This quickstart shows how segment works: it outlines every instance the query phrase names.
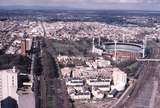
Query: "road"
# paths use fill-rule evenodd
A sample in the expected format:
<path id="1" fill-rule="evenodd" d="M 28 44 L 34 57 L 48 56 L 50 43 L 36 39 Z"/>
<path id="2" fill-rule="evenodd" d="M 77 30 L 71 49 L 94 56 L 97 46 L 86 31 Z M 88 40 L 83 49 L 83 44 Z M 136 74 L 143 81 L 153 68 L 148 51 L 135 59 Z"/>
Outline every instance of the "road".
<path id="1" fill-rule="evenodd" d="M 69 106 L 69 102 L 68 95 L 65 86 L 63 79 L 62 81 L 60 77 L 61 76 L 60 73 L 59 66 L 56 61 L 55 56 L 52 52 L 54 52 L 54 50 L 51 50 L 49 49 L 50 45 L 48 45 L 47 41 L 43 38 L 43 41 L 40 46 L 41 46 L 41 56 L 42 54 L 41 60 L 42 58 L 43 71 L 41 77 L 40 84 L 41 82 L 41 93 L 42 97 L 41 97 L 43 101 L 43 107 L 41 108 L 46 108 L 48 105 L 48 108 L 70 108 Z M 46 37 L 46 33 L 45 28 L 42 21 L 40 23 L 42 27 L 44 34 L 44 36 L 42 37 Z M 52 78 L 50 75 L 51 71 L 54 76 Z M 43 47 L 42 43 L 46 44 Z M 56 74 L 57 72 L 58 76 Z M 51 49 L 53 49 L 52 47 Z"/>
<path id="2" fill-rule="evenodd" d="M 39 47 L 40 40 L 37 38 L 33 38 L 32 46 L 31 53 L 32 51 L 31 57 L 32 61 L 31 66 L 30 78 L 33 83 L 33 88 L 35 96 L 35 106 L 36 108 L 40 108 L 40 102 L 41 98 L 40 89 L 40 82 L 39 80 L 41 71 L 40 68 L 41 70 L 40 66 L 41 68 L 41 63 L 39 63 L 40 59 L 39 61 L 40 57 L 40 45 Z"/>
<path id="3" fill-rule="evenodd" d="M 159 105 L 156 103 L 160 103 L 160 100 L 157 99 L 158 96 L 160 96 L 160 91 L 159 93 L 158 89 L 160 86 L 160 74 L 159 69 L 160 71 L 160 66 L 159 62 L 145 62 L 144 64 L 144 68 L 143 68 L 137 81 L 137 85 L 136 85 L 134 90 L 128 101 L 123 107 L 126 108 L 159 108 Z M 153 42 L 151 42 L 150 41 L 149 46 L 152 47 L 152 53 L 151 58 L 156 59 L 160 58 L 160 47 L 157 43 Z"/>

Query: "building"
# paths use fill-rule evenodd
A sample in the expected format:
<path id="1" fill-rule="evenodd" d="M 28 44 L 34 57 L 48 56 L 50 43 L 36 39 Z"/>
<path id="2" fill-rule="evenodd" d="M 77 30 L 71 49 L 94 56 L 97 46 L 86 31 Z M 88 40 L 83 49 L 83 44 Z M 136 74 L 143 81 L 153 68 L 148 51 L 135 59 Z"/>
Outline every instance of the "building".
<path id="1" fill-rule="evenodd" d="M 67 88 L 68 95 L 69 94 L 75 93 L 75 89 L 73 87 L 70 86 L 68 87 Z"/>
<path id="2" fill-rule="evenodd" d="M 21 42 L 21 53 L 22 55 L 26 55 L 26 42 L 27 41 L 23 40 Z"/>
<path id="3" fill-rule="evenodd" d="M 27 51 L 31 50 L 32 44 L 32 39 L 31 38 L 27 38 L 26 41 L 26 49 Z"/>
<path id="4" fill-rule="evenodd" d="M 67 89 L 68 94 L 75 93 L 77 91 L 81 92 L 80 91 L 82 92 L 86 90 L 87 89 L 83 86 L 78 86 L 80 85 L 76 86 L 68 86 Z"/>
<path id="5" fill-rule="evenodd" d="M 103 92 L 97 88 L 93 87 L 92 88 L 92 93 L 95 99 L 103 99 L 104 97 L 104 92 Z"/>
<path id="6" fill-rule="evenodd" d="M 19 107 L 17 108 L 35 108 L 36 104 L 35 99 L 36 101 L 34 92 L 30 92 L 32 93 L 26 93 L 19 95 L 19 106 L 18 104 Z M 11 106 L 11 108 L 12 108 L 12 107 Z"/>
<path id="7" fill-rule="evenodd" d="M 106 92 L 110 91 L 110 87 L 112 86 L 109 85 L 103 85 L 99 86 L 93 86 L 104 92 Z"/>
<path id="8" fill-rule="evenodd" d="M 94 43 L 95 39 L 93 37 L 92 44 L 92 53 L 95 53 L 99 55 L 102 55 L 103 52 L 104 51 L 95 47 L 95 41 Z"/>
<path id="9" fill-rule="evenodd" d="M 18 104 L 18 94 L 16 93 L 18 88 L 17 73 L 15 67 L 13 69 L 1 70 L 0 71 L 0 101 L 5 99 L 9 97 L 10 97 L 16 100 Z"/>
<path id="10" fill-rule="evenodd" d="M 111 88 L 112 90 L 115 89 L 119 91 L 123 91 L 124 90 L 127 83 L 127 74 L 119 69 L 118 68 L 114 68 L 113 71 L 113 75 L 112 73 L 113 78 L 113 82 L 114 84 Z"/>
<path id="11" fill-rule="evenodd" d="M 61 73 L 63 77 L 70 77 L 72 69 L 68 67 L 65 67 L 61 69 Z"/>
<path id="12" fill-rule="evenodd" d="M 86 91 L 82 92 L 74 93 L 70 94 L 70 98 L 73 100 L 87 100 L 91 99 L 91 93 L 89 91 Z"/>
<path id="13" fill-rule="evenodd" d="M 94 60 L 90 60 L 86 61 L 86 65 L 87 65 L 91 68 L 97 69 L 98 68 L 105 68 L 111 66 L 111 61 L 107 60 L 106 60 L 102 57 L 97 58 L 99 59 Z"/>
<path id="14" fill-rule="evenodd" d="M 92 53 L 99 54 L 97 55 L 102 55 L 103 54 L 103 50 L 97 48 L 93 48 L 92 51 Z"/>
<path id="15" fill-rule="evenodd" d="M 112 98 L 116 96 L 118 92 L 116 89 L 112 89 L 114 90 L 111 90 L 107 96 L 107 97 Z"/>
<path id="16" fill-rule="evenodd" d="M 21 53 L 22 55 L 26 55 L 27 51 L 31 50 L 32 44 L 32 39 L 28 38 L 26 39 L 21 40 Z"/>
<path id="17" fill-rule="evenodd" d="M 23 82 L 23 85 L 24 87 L 32 89 L 33 85 L 33 83 L 31 82 Z"/>
<path id="18" fill-rule="evenodd" d="M 82 79 L 78 78 L 70 78 L 66 80 L 66 85 L 69 86 L 80 86 L 84 85 L 84 81 Z"/>
<path id="19" fill-rule="evenodd" d="M 107 60 L 105 60 L 102 58 L 94 61 L 97 63 L 97 67 L 102 68 L 104 68 L 111 65 L 111 61 Z"/>
<path id="20" fill-rule="evenodd" d="M 116 42 L 110 42 L 106 43 L 104 48 L 103 48 L 106 52 L 104 53 L 109 52 L 107 53 L 113 57 L 111 58 L 115 60 L 120 59 L 129 59 L 133 60 L 139 58 L 141 58 L 142 55 L 145 50 L 141 44 L 131 43 L 125 43 L 114 41 Z"/>
<path id="21" fill-rule="evenodd" d="M 84 91 L 85 89 L 85 87 L 83 86 L 78 86 L 80 85 L 72 87 L 77 91 Z"/>
<path id="22" fill-rule="evenodd" d="M 87 79 L 86 82 L 89 86 L 101 86 L 110 85 L 111 79 L 103 79 L 94 78 L 90 79 Z"/>

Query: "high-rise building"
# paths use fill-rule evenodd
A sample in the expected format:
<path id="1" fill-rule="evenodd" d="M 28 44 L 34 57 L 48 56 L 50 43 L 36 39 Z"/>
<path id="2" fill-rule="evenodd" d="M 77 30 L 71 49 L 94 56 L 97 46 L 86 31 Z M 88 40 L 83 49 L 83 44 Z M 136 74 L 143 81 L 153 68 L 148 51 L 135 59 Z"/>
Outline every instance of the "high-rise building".
<path id="1" fill-rule="evenodd" d="M 22 55 L 26 55 L 26 40 L 21 40 L 21 53 Z"/>
<path id="2" fill-rule="evenodd" d="M 123 91 L 124 90 L 127 83 L 127 74 L 119 69 L 118 68 L 114 68 L 113 71 L 113 80 L 114 86 L 112 86 L 112 90 L 115 89 L 119 91 Z"/>
<path id="3" fill-rule="evenodd" d="M 21 53 L 22 55 L 26 55 L 27 51 L 31 50 L 32 43 L 32 39 L 28 38 L 27 39 L 23 39 L 21 42 Z"/>
<path id="4" fill-rule="evenodd" d="M 28 38 L 26 40 L 26 48 L 27 52 L 29 50 L 31 50 L 32 44 L 32 39 Z"/>
<path id="5" fill-rule="evenodd" d="M 17 73 L 15 67 L 13 67 L 13 69 L 0 70 L 0 101 L 4 100 L 9 97 L 10 97 L 16 100 L 18 104 L 18 94 L 16 93 L 18 88 Z"/>

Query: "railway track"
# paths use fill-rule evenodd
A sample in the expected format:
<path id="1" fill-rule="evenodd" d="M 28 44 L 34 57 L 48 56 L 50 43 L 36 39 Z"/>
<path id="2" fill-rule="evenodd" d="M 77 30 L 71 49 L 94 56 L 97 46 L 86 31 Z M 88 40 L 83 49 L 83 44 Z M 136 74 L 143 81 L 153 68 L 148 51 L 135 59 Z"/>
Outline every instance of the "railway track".
<path id="1" fill-rule="evenodd" d="M 154 104 L 154 98 L 156 97 L 152 96 L 156 94 L 155 93 L 156 89 L 155 86 L 159 78 L 159 72 L 156 70 L 159 64 L 159 62 L 145 62 L 143 66 L 144 66 L 141 71 L 137 80 L 136 86 L 135 87 L 127 102 L 123 105 L 119 107 L 124 108 L 152 108 L 151 106 L 155 105 Z M 152 50 L 151 58 L 155 59 L 160 58 L 160 47 L 157 43 L 153 42 L 150 42 L 149 46 L 153 49 Z"/>

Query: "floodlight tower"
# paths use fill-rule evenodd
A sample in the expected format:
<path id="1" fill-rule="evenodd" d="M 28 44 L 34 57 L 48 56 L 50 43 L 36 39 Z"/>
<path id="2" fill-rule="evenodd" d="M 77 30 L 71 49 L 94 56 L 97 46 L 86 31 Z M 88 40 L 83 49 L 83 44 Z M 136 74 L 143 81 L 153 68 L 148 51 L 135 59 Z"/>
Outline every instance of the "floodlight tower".
<path id="1" fill-rule="evenodd" d="M 123 34 L 123 44 L 125 41 L 125 36 Z"/>
<path id="2" fill-rule="evenodd" d="M 145 51 L 147 43 L 147 38 L 145 36 L 145 39 L 143 41 L 143 53 L 142 58 L 146 57 L 145 56 Z"/>
<path id="3" fill-rule="evenodd" d="M 94 43 L 95 39 L 94 37 L 92 40 L 92 53 L 95 53 L 95 41 Z"/>
<path id="4" fill-rule="evenodd" d="M 101 42 L 101 38 L 99 36 L 98 41 L 98 45 L 100 48 Z"/>
<path id="5" fill-rule="evenodd" d="M 119 41 L 115 40 L 114 41 L 115 44 L 114 49 L 114 56 L 113 60 L 116 61 L 117 59 L 117 42 Z"/>

